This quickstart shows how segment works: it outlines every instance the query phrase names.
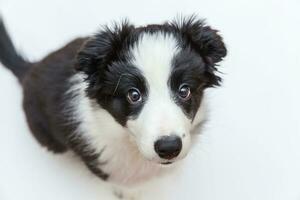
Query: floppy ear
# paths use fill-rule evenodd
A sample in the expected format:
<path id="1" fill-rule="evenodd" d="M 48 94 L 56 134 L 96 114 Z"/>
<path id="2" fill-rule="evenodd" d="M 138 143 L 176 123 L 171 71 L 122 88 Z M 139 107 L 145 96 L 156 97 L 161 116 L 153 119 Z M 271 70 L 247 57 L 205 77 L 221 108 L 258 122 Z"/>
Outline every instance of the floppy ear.
<path id="1" fill-rule="evenodd" d="M 128 41 L 127 39 L 130 34 L 135 27 L 126 20 L 119 25 L 115 23 L 113 27 L 104 26 L 100 32 L 88 39 L 81 49 L 79 51 L 77 55 L 77 64 L 75 65 L 75 69 L 83 72 L 89 76 L 93 75 L 96 72 L 103 70 L 108 65 L 115 60 L 120 58 L 120 51 L 127 45 Z"/>
<path id="2" fill-rule="evenodd" d="M 204 60 L 210 64 L 215 64 L 221 61 L 224 56 L 225 58 L 227 51 L 225 45 L 222 38 L 218 33 L 218 31 L 213 29 L 209 26 L 205 25 L 204 20 L 196 19 L 198 18 L 194 15 L 186 18 L 181 18 L 170 23 L 170 24 L 181 36 L 183 40 L 183 44 L 187 47 L 191 47 L 193 49 L 202 56 Z"/>

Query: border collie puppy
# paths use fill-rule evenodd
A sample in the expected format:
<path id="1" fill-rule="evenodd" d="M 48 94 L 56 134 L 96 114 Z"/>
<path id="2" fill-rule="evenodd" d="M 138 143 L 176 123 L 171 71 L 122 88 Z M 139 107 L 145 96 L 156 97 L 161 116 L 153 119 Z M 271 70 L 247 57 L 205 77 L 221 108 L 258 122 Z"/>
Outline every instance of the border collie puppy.
<path id="1" fill-rule="evenodd" d="M 138 185 L 142 183 L 171 172 L 188 153 L 195 139 L 195 135 L 205 118 L 204 89 L 211 87 L 218 86 L 221 80 L 217 73 L 217 64 L 226 54 L 226 48 L 219 33 L 194 16 L 159 24 L 136 27 L 127 21 L 111 26 L 104 26 L 98 33 L 89 37 L 76 39 L 60 49 L 52 53 L 42 60 L 34 63 L 28 62 L 17 53 L 10 39 L 2 21 L 0 19 L 0 61 L 15 74 L 23 88 L 24 94 L 23 104 L 29 126 L 33 135 L 41 145 L 56 153 L 62 153 L 69 150 L 74 152 L 85 164 L 90 171 L 100 178 L 119 185 Z"/>

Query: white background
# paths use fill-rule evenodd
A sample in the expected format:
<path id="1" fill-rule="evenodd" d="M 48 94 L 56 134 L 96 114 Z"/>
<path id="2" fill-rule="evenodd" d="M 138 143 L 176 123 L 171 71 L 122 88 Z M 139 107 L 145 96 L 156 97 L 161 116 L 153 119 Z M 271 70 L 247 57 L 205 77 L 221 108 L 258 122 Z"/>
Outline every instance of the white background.
<path id="1" fill-rule="evenodd" d="M 172 192 L 174 199 L 225 200 L 300 200 L 300 88 L 300 0 L 293 0 L 253 0 L 249 1 L 237 0 L 183 0 L 179 1 L 165 0 L 132 1 L 98 0 L 77 1 L 73 0 L 53 0 L 49 1 L 29 0 L 0 0 L 0 10 L 15 43 L 19 50 L 31 60 L 36 61 L 75 37 L 93 33 L 103 24 L 126 17 L 137 25 L 162 22 L 172 18 L 179 13 L 188 14 L 195 13 L 207 19 L 208 23 L 220 30 L 229 49 L 229 53 L 219 70 L 223 71 L 224 86 L 210 91 L 210 122 L 201 137 L 198 145 L 188 157 L 183 178 L 178 180 Z M 92 175 L 75 159 L 71 155 L 56 156 L 43 150 L 30 135 L 21 106 L 21 90 L 16 80 L 9 71 L 0 66 L 0 200 L 54 200 L 96 200 L 106 199 L 102 194 L 100 181 Z"/>

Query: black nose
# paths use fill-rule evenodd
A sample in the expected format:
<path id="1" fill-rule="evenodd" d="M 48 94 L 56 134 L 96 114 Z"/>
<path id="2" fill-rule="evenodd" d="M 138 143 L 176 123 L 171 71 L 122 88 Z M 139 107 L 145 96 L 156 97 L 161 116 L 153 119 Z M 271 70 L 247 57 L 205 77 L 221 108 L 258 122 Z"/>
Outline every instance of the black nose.
<path id="1" fill-rule="evenodd" d="M 182 142 L 181 138 L 177 136 L 172 135 L 170 136 L 164 136 L 155 142 L 154 146 L 155 150 L 160 157 L 169 160 L 178 156 L 182 148 Z"/>

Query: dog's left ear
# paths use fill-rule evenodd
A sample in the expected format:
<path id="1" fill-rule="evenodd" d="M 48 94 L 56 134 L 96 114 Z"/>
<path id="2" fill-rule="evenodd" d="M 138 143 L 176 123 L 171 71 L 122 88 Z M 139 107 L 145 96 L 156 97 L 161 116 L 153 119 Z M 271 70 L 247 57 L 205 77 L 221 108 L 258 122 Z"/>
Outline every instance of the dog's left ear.
<path id="1" fill-rule="evenodd" d="M 227 51 L 224 43 L 222 37 L 218 33 L 218 31 L 213 29 L 210 27 L 205 25 L 204 20 L 196 19 L 198 18 L 194 15 L 186 18 L 181 18 L 168 24 L 177 32 L 182 36 L 183 42 L 184 47 L 190 47 L 203 57 L 205 61 L 210 64 L 214 65 L 222 60 L 226 55 Z"/>

